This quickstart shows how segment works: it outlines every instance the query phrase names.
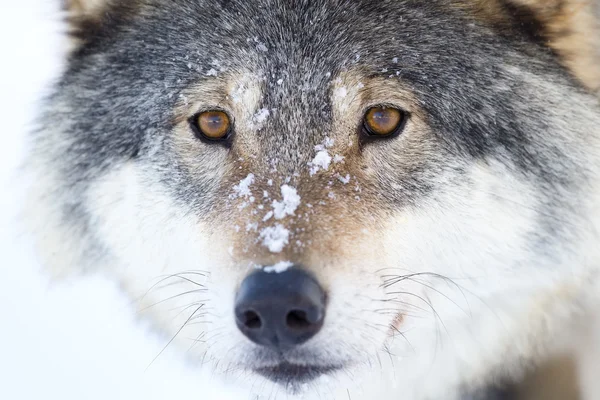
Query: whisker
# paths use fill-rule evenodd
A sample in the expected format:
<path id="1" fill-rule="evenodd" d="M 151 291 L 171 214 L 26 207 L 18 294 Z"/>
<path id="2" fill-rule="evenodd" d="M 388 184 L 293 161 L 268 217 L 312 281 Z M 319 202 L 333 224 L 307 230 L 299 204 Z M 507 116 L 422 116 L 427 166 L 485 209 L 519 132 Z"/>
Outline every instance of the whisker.
<path id="1" fill-rule="evenodd" d="M 193 316 L 202 308 L 204 304 L 201 304 L 188 318 L 183 324 L 169 341 L 163 348 L 154 358 L 146 368 L 146 372 L 150 367 L 156 360 L 166 349 L 175 339 L 178 335 L 184 328 Z"/>
<path id="2" fill-rule="evenodd" d="M 185 277 L 180 275 L 190 274 L 203 276 L 207 276 L 204 273 L 196 271 L 184 271 L 178 273 L 167 275 L 160 278 L 159 281 L 152 285 L 144 294 L 134 301 L 135 303 L 139 303 L 143 302 L 146 297 L 149 293 L 157 288 L 160 284 L 169 279 L 176 278 L 180 279 L 204 288 L 205 286 L 191 279 Z M 166 288 L 173 285 L 175 285 L 179 282 L 173 282 L 162 286 L 158 289 Z"/>
<path id="3" fill-rule="evenodd" d="M 472 316 L 471 312 L 467 313 L 460 305 L 448 296 L 439 290 L 430 285 L 415 279 L 410 278 L 409 280 L 422 285 L 434 291 L 442 296 L 451 302 L 464 313 L 467 315 Z M 464 297 L 464 292 L 463 295 Z"/>
<path id="4" fill-rule="evenodd" d="M 161 300 L 143 308 L 139 310 L 141 312 L 146 310 L 150 308 L 165 302 L 182 296 L 195 293 L 206 292 L 206 289 L 194 289 L 196 290 L 187 291 Z"/>
<path id="5" fill-rule="evenodd" d="M 435 316 L 440 322 L 448 334 L 448 331 L 439 314 L 435 309 L 429 300 L 426 299 L 416 294 L 409 292 L 404 292 L 400 291 L 398 292 L 392 292 L 389 294 L 402 295 L 407 295 L 415 297 L 427 304 L 432 311 Z"/>

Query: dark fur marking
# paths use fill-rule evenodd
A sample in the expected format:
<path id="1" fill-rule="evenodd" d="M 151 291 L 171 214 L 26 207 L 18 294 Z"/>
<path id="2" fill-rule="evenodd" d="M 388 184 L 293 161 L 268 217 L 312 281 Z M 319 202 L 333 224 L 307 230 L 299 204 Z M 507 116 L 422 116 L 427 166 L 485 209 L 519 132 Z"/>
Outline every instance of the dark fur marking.
<path id="1" fill-rule="evenodd" d="M 502 6 L 507 12 L 510 17 L 511 22 L 514 27 L 532 42 L 545 45 L 547 40 L 547 33 L 544 25 L 530 8 L 515 4 L 509 0 L 500 0 Z"/>
<path id="2" fill-rule="evenodd" d="M 494 387 L 489 387 L 482 390 L 464 396 L 462 400 L 516 400 L 516 395 L 513 390 Z"/>

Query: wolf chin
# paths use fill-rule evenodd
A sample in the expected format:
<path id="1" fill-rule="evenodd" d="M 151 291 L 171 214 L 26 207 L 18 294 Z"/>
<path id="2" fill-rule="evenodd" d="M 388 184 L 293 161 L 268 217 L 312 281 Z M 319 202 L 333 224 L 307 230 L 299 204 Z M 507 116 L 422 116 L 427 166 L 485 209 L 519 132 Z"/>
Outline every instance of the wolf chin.
<path id="1" fill-rule="evenodd" d="M 525 391 L 527 379 L 550 366 L 573 365 L 578 372 L 576 386 L 582 399 L 599 399 L 593 372 L 599 365 L 600 229 L 600 6 L 592 0 L 333 0 L 329 1 L 275 0 L 70 0 L 64 4 L 71 46 L 66 70 L 41 109 L 27 168 L 34 180 L 25 213 L 47 267 L 56 278 L 81 272 L 109 274 L 134 299 L 140 313 L 193 362 L 212 369 L 251 394 L 277 398 L 386 399 L 506 399 Z"/>

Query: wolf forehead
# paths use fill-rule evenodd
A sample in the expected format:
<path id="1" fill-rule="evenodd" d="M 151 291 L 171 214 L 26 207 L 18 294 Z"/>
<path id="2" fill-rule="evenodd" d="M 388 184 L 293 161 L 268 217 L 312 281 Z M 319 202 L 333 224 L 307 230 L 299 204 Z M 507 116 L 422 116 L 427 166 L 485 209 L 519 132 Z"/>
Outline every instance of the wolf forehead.
<path id="1" fill-rule="evenodd" d="M 172 112 L 183 104 L 192 107 L 188 94 L 193 87 L 214 101 L 204 106 L 218 107 L 244 79 L 250 79 L 256 94 L 247 108 L 255 114 L 261 110 L 276 111 L 275 117 L 268 120 L 269 130 L 257 137 L 271 148 L 294 153 L 298 147 L 313 147 L 331 127 L 334 119 L 336 79 L 348 72 L 359 79 L 388 79 L 389 86 L 380 85 L 379 92 L 398 92 L 399 82 L 407 89 L 436 138 L 453 152 L 481 157 L 503 146 L 513 158 L 527 158 L 523 145 L 523 132 L 534 130 L 530 121 L 518 121 L 518 114 L 547 112 L 545 101 L 531 102 L 536 82 L 521 70 L 535 69 L 534 74 L 552 75 L 554 81 L 569 84 L 566 74 L 548 51 L 530 42 L 526 52 L 518 50 L 524 40 L 515 32 L 499 35 L 475 14 L 464 11 L 461 2 L 439 1 L 424 2 L 410 1 L 223 1 L 219 2 L 140 0 L 109 3 L 101 21 L 88 20 L 75 26 L 82 42 L 71 56 L 69 69 L 63 78 L 51 112 L 54 119 L 71 121 L 64 129 L 77 152 L 107 159 L 127 158 L 157 148 L 168 149 L 165 133 L 173 130 L 178 121 Z M 92 166 L 79 156 L 75 163 L 86 171 Z"/>

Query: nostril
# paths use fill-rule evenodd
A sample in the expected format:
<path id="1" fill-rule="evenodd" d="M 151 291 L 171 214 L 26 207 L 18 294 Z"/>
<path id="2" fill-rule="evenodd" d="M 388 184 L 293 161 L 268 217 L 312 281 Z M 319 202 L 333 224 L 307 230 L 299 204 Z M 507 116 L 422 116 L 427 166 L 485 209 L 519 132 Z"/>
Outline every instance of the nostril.
<path id="1" fill-rule="evenodd" d="M 262 322 L 259 316 L 256 312 L 250 310 L 243 313 L 243 323 L 247 328 L 252 329 L 257 329 L 261 328 L 262 324 Z"/>
<path id="2" fill-rule="evenodd" d="M 290 329 L 297 330 L 302 330 L 308 328 L 312 323 L 308 320 L 306 312 L 301 310 L 293 310 L 287 314 L 286 319 L 286 324 Z"/>

